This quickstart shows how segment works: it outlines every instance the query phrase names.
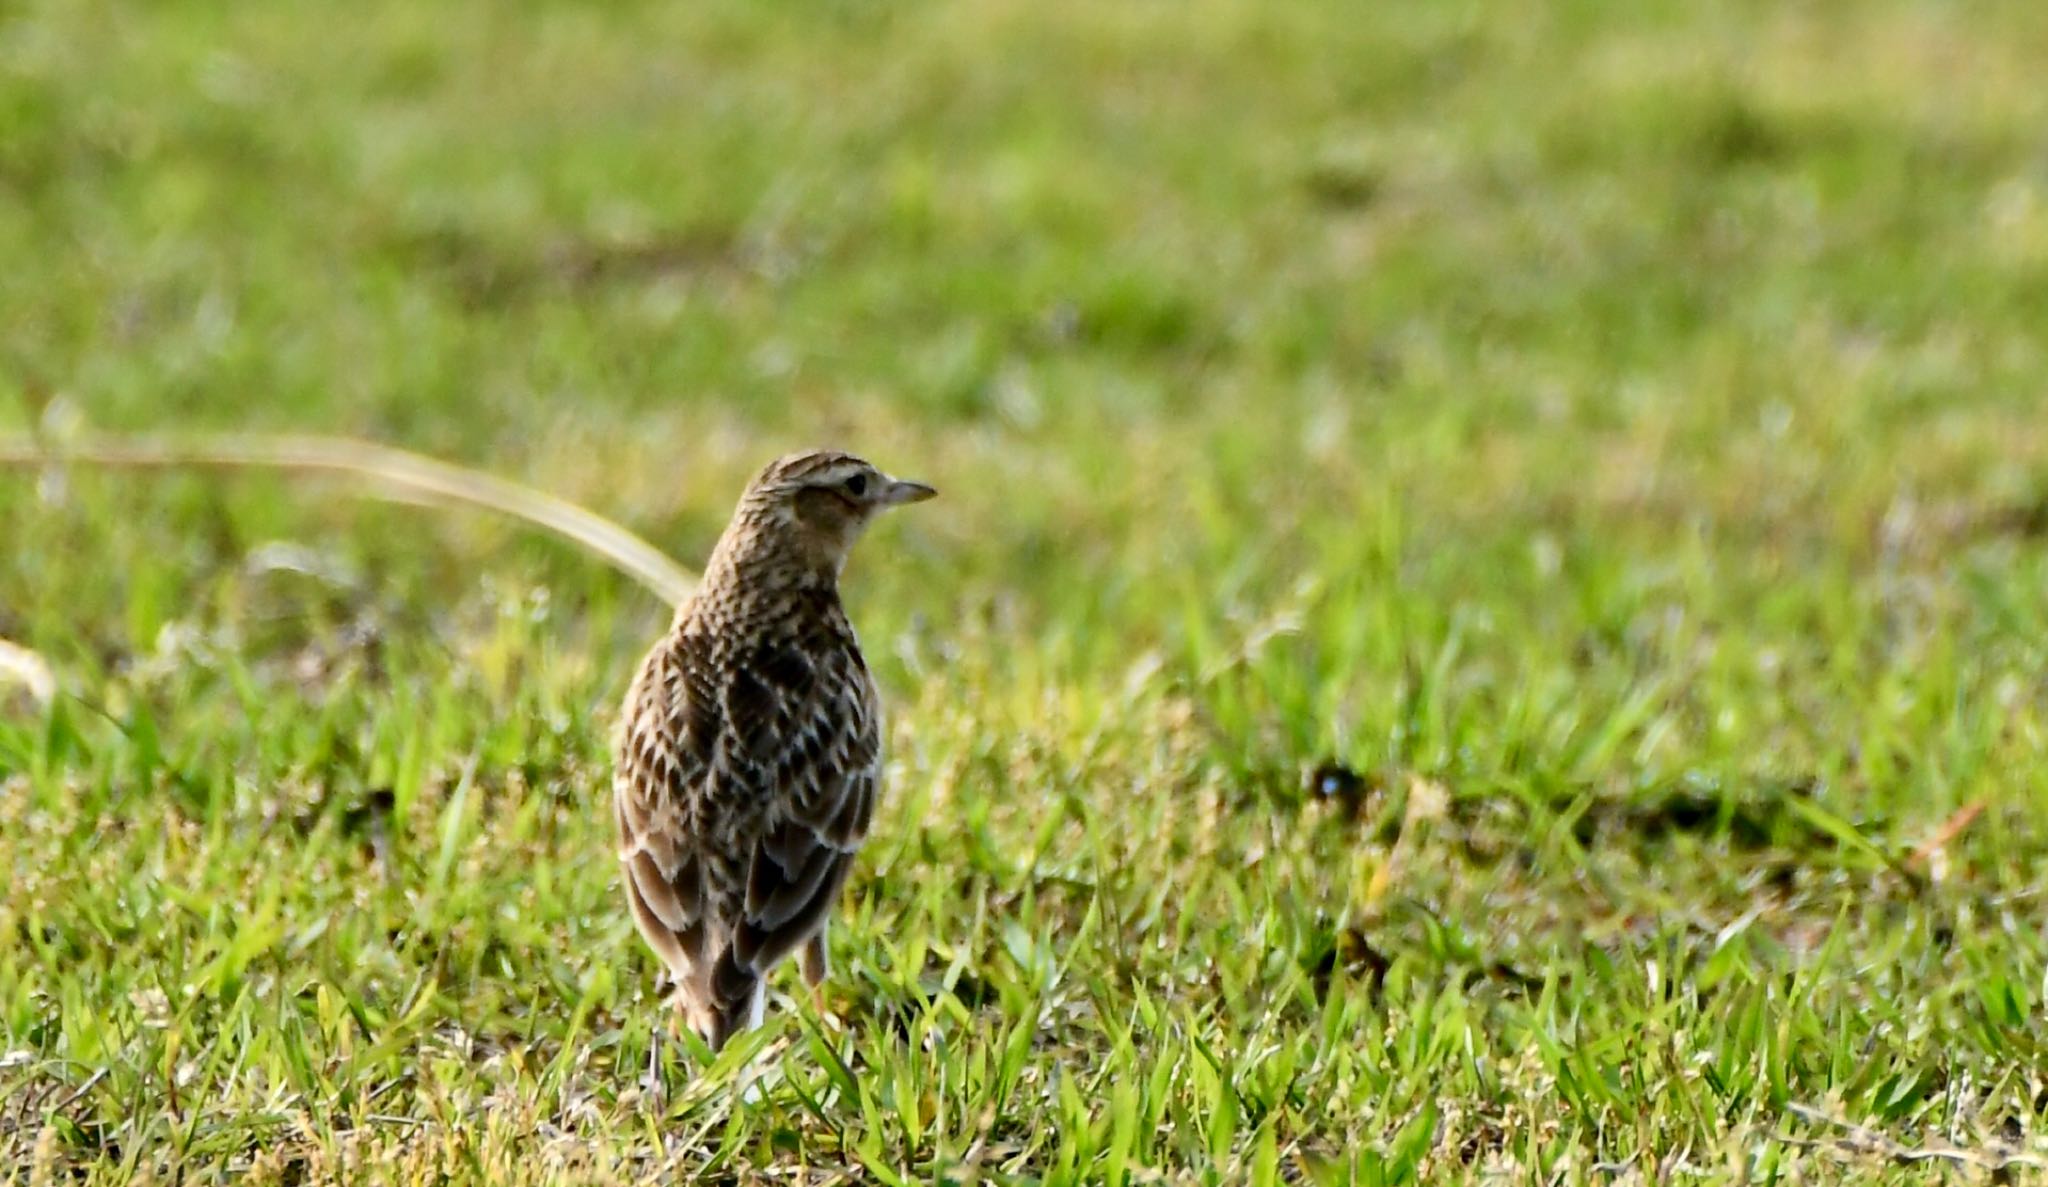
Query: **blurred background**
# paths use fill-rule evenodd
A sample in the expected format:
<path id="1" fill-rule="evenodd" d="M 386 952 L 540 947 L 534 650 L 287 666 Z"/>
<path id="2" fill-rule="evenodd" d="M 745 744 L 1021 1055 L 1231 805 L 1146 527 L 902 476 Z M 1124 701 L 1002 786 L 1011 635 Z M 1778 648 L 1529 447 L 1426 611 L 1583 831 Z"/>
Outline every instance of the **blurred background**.
<path id="1" fill-rule="evenodd" d="M 1353 631 L 1349 586 L 1417 621 L 1360 645 L 1380 676 L 1403 646 L 1431 653 L 1460 602 L 1511 610 L 1517 644 L 1563 651 L 1589 629 L 1620 632 L 1647 601 L 1681 601 L 1796 652 L 1802 619 L 1883 564 L 1906 600 L 1973 596 L 1947 579 L 1951 547 L 2042 520 L 2042 329 L 2048 296 L 2048 90 L 2036 84 L 2048 20 L 2033 4 L 1772 4 L 1281 6 L 1207 0 L 1195 4 L 378 5 L 342 9 L 12 4 L 0 37 L 0 344 L 5 424 L 52 430 L 294 430 L 370 437 L 508 474 L 617 517 L 691 563 L 704 555 L 744 478 L 782 449 L 831 442 L 940 483 L 948 500 L 861 561 L 866 613 L 882 624 L 1000 597 L 1084 679 L 1143 645 L 1184 646 L 1317 586 L 1324 631 Z M 231 548 L 288 536 L 446 604 L 488 577 L 541 581 L 577 602 L 613 588 L 587 561 L 496 522 L 413 516 L 255 482 L 92 478 L 49 506 L 23 481 L 0 484 L 17 551 L 0 575 L 0 605 L 44 642 L 101 634 L 97 649 L 149 647 Z M 1343 746 L 1327 720 L 1295 730 Z"/>
<path id="2" fill-rule="evenodd" d="M 1689 532 L 1759 545 L 1739 560 L 1845 560 L 1901 502 L 2034 498 L 2048 217 L 2039 61 L 2048 21 L 2027 4 L 1578 5 L 1274 6 L 1218 1 L 1187 5 L 801 4 L 363 6 L 344 10 L 13 4 L 4 24 L 0 314 L 11 424 L 82 421 L 94 429 L 296 429 L 368 436 L 511 473 L 636 525 L 688 559 L 702 554 L 743 476 L 783 447 L 829 440 L 946 481 L 952 509 L 921 529 L 962 576 L 1107 585 L 1188 574 L 1191 589 L 1292 580 L 1311 540 L 1418 531 L 1491 563 L 1490 544 L 1598 527 L 1667 550 Z M 251 512 L 343 531 L 361 516 L 298 507 Z M 193 533 L 149 518 L 120 518 L 173 552 Z M 10 518 L 47 521 L 9 484 Z M 92 545 L 111 560 L 126 546 L 117 528 Z"/>
<path id="3" fill-rule="evenodd" d="M 1182 927 L 1182 948 L 1101 966 L 1108 1003 L 1179 958 L 1220 963 L 1224 998 L 1348 951 L 1339 921 L 1393 921 L 1369 937 L 1402 968 L 1495 951 L 1533 967 L 1682 918 L 1711 933 L 1767 901 L 1757 978 L 1792 968 L 1842 910 L 1877 950 L 1934 943 L 1874 902 L 1869 873 L 1975 804 L 1954 856 L 1981 894 L 2031 893 L 2048 855 L 2039 804 L 2048 480 L 2048 5 L 2014 2 L 1408 4 L 881 2 L 150 4 L 10 0 L 0 30 L 0 429 L 44 432 L 295 431 L 373 438 L 520 479 L 628 524 L 691 565 L 705 556 L 746 477 L 783 450 L 830 443 L 942 489 L 855 555 L 848 598 L 895 710 L 897 790 L 857 897 L 850 937 L 959 937 L 976 877 L 1010 890 L 1069 877 L 1011 914 L 1055 936 L 1097 904 L 1135 929 Z M 611 705 L 667 608 L 573 549 L 485 515 L 395 510 L 280 477 L 112 475 L 74 470 L 0 475 L 0 636 L 39 649 L 95 711 L 0 725 L 0 767 L 99 790 L 13 834 L 22 869 L 53 846 L 105 852 L 94 830 L 165 795 L 195 820 L 258 822 L 387 806 L 433 879 L 521 844 L 562 859 L 533 915 L 452 933 L 453 957 L 377 931 L 303 945 L 354 993 L 454 959 L 490 1018 L 499 958 L 605 1010 L 649 981 L 607 883 L 603 759 Z M 1964 952 L 1926 956 L 1908 994 L 1958 1028 L 1985 976 L 2032 984 L 2041 937 L 1947 921 Z M 1413 779 L 1447 796 L 1463 835 L 1388 854 Z M 1813 1032 L 1905 1044 L 1908 1027 L 1842 983 Z M 0 982 L 18 1048 L 59 965 L 25 957 Z M 1334 788 L 1389 831 L 1305 828 L 1290 813 Z M 191 878 L 230 904 L 261 900 L 220 851 L 194 857 Z M 1779 1092 L 1878 1091 L 1778 1053 Z M 469 785 L 540 807 L 494 828 L 451 797 Z M 875 995 L 924 975 L 877 955 L 847 976 Z M 1207 948 L 1192 920 L 1235 917 L 1264 944 Z M 1999 1067 L 2026 1011 L 1952 1058 Z M 1434 931 L 1383 914 L 1401 895 L 1429 904 Z M 619 969 L 594 989 L 578 949 Z"/>

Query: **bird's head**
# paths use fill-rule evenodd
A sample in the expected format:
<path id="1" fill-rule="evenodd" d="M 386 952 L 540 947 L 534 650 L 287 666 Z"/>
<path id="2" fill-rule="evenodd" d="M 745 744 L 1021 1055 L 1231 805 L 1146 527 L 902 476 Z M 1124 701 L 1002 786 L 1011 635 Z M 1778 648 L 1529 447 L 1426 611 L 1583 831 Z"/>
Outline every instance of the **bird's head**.
<path id="1" fill-rule="evenodd" d="M 745 527 L 756 543 L 784 552 L 789 558 L 836 574 L 864 527 L 885 509 L 932 498 L 937 492 L 928 484 L 891 477 L 863 459 L 838 451 L 815 450 L 782 456 L 757 474 L 742 498 L 734 527 Z"/>

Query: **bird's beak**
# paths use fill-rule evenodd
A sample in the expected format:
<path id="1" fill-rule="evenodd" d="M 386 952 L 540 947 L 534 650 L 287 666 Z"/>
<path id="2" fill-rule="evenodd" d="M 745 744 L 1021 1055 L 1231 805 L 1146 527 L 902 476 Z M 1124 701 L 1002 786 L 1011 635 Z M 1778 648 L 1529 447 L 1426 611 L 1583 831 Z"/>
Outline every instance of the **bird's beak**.
<path id="1" fill-rule="evenodd" d="M 882 492 L 878 501 L 885 506 L 894 506 L 925 501 L 934 497 L 938 492 L 932 486 L 918 482 L 892 478 Z"/>

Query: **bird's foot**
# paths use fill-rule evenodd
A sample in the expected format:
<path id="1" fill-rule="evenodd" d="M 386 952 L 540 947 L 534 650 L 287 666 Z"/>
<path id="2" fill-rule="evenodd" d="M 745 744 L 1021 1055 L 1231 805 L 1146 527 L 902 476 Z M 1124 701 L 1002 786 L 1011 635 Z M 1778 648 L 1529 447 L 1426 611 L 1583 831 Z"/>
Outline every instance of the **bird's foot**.
<path id="1" fill-rule="evenodd" d="M 836 1034 L 843 1033 L 845 1029 L 844 1021 L 833 1007 L 824 985 L 821 983 L 810 987 L 810 1001 L 813 1014 L 821 1029 L 829 1033 Z"/>

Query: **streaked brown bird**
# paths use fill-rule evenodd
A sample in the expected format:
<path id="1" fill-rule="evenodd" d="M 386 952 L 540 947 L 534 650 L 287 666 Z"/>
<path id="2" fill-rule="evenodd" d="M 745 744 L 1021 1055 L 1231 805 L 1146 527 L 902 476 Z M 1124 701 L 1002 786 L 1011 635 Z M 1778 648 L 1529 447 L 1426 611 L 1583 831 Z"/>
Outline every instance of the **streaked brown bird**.
<path id="1" fill-rule="evenodd" d="M 780 457 L 753 480 L 714 550 L 699 587 L 643 662 L 625 700 L 616 747 L 614 789 L 626 894 L 640 932 L 672 974 L 680 1017 L 714 1049 L 763 1018 L 765 977 L 786 957 L 797 954 L 803 979 L 814 989 L 828 974 L 827 931 L 831 912 L 871 820 L 880 775 L 881 735 L 878 696 L 838 594 L 838 578 L 852 544 L 879 511 L 933 497 L 931 486 L 890 477 L 860 458 L 832 450 Z"/>

